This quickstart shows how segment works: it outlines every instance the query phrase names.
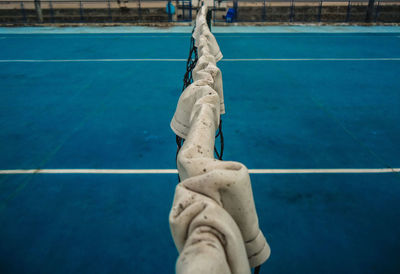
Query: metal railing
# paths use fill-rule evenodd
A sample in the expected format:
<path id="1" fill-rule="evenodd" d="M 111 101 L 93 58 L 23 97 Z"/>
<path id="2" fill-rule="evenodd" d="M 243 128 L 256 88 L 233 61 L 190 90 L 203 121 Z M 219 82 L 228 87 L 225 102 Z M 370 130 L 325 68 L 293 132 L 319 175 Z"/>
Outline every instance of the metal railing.
<path id="1" fill-rule="evenodd" d="M 167 0 L 76 0 L 27 0 L 17 1 L 14 0 L 10 1 L 0 1 L 0 23 L 75 23 L 98 22 L 157 22 L 180 21 L 192 21 L 192 6 L 187 6 L 180 8 L 178 16 L 168 16 L 167 11 Z"/>
<path id="2" fill-rule="evenodd" d="M 214 0 L 213 18 L 214 23 L 221 22 L 227 22 L 226 14 L 225 10 L 230 9 L 236 10 L 232 22 L 281 22 L 304 23 L 308 22 L 325 23 L 377 22 L 389 22 L 391 23 L 400 22 L 400 0 L 358 0 L 354 1 L 350 0 L 256 0 L 224 1 Z"/>
<path id="3" fill-rule="evenodd" d="M 164 0 L 41 0 L 0 1 L 0 24 L 72 23 L 107 23 L 174 22 L 191 21 L 196 14 L 197 2 L 190 0 L 176 0 L 172 1 Z M 236 0 L 224 1 L 214 0 L 213 13 L 213 23 L 227 22 L 227 11 L 233 8 L 235 16 L 229 21 L 236 22 L 374 22 L 400 22 L 400 0 L 359 0 L 355 1 L 347 0 Z M 168 3 L 173 4 L 176 12 L 168 15 Z"/>

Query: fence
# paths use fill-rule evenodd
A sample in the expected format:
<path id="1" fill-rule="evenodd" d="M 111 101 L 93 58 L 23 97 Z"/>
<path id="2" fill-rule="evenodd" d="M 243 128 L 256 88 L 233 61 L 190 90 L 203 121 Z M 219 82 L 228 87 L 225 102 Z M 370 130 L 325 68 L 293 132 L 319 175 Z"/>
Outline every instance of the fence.
<path id="1" fill-rule="evenodd" d="M 102 1 L 96 0 L 49 0 L 31 1 L 0 1 L 0 23 L 67 23 L 106 22 L 164 22 L 171 21 L 166 12 L 166 5 L 169 1 L 113 0 L 106 0 Z M 184 14 L 185 18 L 180 18 L 181 21 L 191 21 L 191 14 Z"/>
<path id="2" fill-rule="evenodd" d="M 214 0 L 213 18 L 214 22 L 226 22 L 226 9 L 231 9 L 235 10 L 235 15 L 232 21 L 241 22 L 297 22 L 301 23 L 306 22 L 346 23 L 356 22 L 400 22 L 400 1 L 380 0 L 373 1 L 365 0 L 359 0 L 355 1 L 349 0 L 277 0 L 270 1 L 266 0 L 216 1 Z"/>
<path id="3" fill-rule="evenodd" d="M 190 0 L 169 1 L 165 0 L 46 0 L 38 0 L 6 1 L 0 0 L 0 24 L 29 24 L 52 23 L 132 23 L 149 22 L 153 23 L 162 22 L 189 22 L 195 17 L 197 2 Z M 400 0 L 360 0 L 356 1 L 346 0 L 247 0 L 222 1 L 214 0 L 213 15 L 214 23 L 226 22 L 227 10 L 232 9 L 236 12 L 232 22 L 366 22 L 400 22 Z M 173 4 L 176 11 L 174 15 L 168 14 L 168 3 Z"/>

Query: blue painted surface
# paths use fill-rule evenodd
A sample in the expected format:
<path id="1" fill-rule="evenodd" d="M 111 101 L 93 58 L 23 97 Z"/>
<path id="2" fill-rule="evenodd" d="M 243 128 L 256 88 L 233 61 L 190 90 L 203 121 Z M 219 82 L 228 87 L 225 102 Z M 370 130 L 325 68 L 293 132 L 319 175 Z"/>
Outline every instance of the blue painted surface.
<path id="1" fill-rule="evenodd" d="M 224 75 L 225 98 L 227 109 L 227 113 L 224 124 L 226 139 L 226 159 L 238 159 L 253 168 L 339 168 L 344 167 L 351 168 L 400 166 L 400 160 L 400 127 L 398 122 L 400 118 L 400 102 L 399 85 L 396 80 L 400 67 L 400 62 L 288 62 L 232 63 L 227 62 L 220 65 Z M 250 152 L 244 153 L 236 148 L 244 146 Z M 233 90 L 237 92 L 234 97 L 228 94 Z"/>
<path id="2" fill-rule="evenodd" d="M 3 144 L 8 143 L 4 148 L 0 162 L 2 168 L 58 167 L 75 168 L 79 166 L 89 168 L 173 168 L 175 155 L 174 136 L 169 127 L 169 121 L 173 114 L 182 80 L 174 74 L 185 69 L 185 63 L 109 63 L 101 65 L 94 63 L 78 63 L 40 64 L 38 69 L 38 64 L 2 64 L 7 72 L 3 79 L 5 88 L 1 95 L 0 105 L 4 111 L 1 123 L 3 130 L 0 134 L 0 138 Z M 154 155 L 159 156 L 155 162 Z M 18 77 L 23 78 L 22 82 Z"/>
<path id="3" fill-rule="evenodd" d="M 73 175 L 69 176 L 61 175 L 36 175 L 2 177 L 1 193 L 17 194 L 11 199 L 2 199 L 0 206 L 0 235 L 1 239 L 0 252 L 0 265 L 1 273 L 164 273 L 172 273 L 177 255 L 168 227 L 168 215 L 173 195 L 176 176 L 154 175 L 149 176 L 137 175 L 133 176 Z M 19 185 L 24 185 L 18 192 L 15 188 Z"/>
<path id="4" fill-rule="evenodd" d="M 393 174 L 343 175 L 276 175 L 272 176 L 258 175 L 253 175 L 252 180 L 257 210 L 260 214 L 260 224 L 266 233 L 272 251 L 270 259 L 262 268 L 262 273 L 397 273 L 400 269 L 400 263 L 397 258 L 400 251 L 398 227 L 400 223 L 398 216 L 400 212 L 399 201 L 399 177 Z"/>
<path id="5" fill-rule="evenodd" d="M 169 126 L 181 88 L 185 62 L 120 62 L 116 63 L 0 63 L 0 169 L 40 168 L 174 168 L 175 147 L 174 136 Z M 375 168 L 400 166 L 400 106 L 399 61 L 315 61 L 311 62 L 219 62 L 223 75 L 227 113 L 223 119 L 226 142 L 225 159 L 241 161 L 250 168 Z M 0 175 L 0 273 L 172 273 L 177 253 L 169 233 L 168 216 L 177 175 L 43 175 Z M 400 176 L 393 174 L 369 174 L 331 175 L 256 175 L 252 177 L 261 226 L 272 246 L 272 257 L 262 269 L 266 273 L 399 273 L 399 214 Z M 186 33 L 166 34 L 5 34 L 2 28 L 0 59 L 175 58 L 183 59 L 187 57 L 190 36 Z M 357 34 L 292 34 L 285 32 L 275 34 L 216 34 L 225 58 L 343 58 L 400 57 L 399 34 L 362 34 Z"/>

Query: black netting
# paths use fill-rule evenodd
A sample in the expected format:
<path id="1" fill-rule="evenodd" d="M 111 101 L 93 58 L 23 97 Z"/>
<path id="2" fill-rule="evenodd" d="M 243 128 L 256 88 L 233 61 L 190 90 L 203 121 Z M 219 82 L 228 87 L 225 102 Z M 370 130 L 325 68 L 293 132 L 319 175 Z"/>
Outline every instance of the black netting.
<path id="1" fill-rule="evenodd" d="M 183 81 L 183 86 L 182 93 L 193 81 L 192 72 L 196 65 L 197 64 L 198 56 L 197 50 L 193 36 L 191 36 L 189 55 L 186 65 L 186 70 Z M 219 143 L 219 151 L 216 146 L 214 148 L 215 155 L 219 160 L 223 160 L 222 159 L 224 148 L 224 139 L 222 129 L 222 119 L 220 119 L 220 124 L 216 136 L 216 145 L 218 141 Z M 183 144 L 184 139 L 176 135 L 177 151 L 176 156 L 178 155 L 179 151 Z M 211 31 L 211 10 L 209 10 L 207 14 L 207 23 Z M 192 33 L 193 35 L 193 32 L 196 26 L 194 26 Z"/>

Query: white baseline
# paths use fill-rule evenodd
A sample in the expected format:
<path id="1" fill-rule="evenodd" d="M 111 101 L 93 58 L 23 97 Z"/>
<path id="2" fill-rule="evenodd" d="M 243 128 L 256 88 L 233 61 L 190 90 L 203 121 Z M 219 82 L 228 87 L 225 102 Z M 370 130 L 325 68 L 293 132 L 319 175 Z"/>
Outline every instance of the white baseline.
<path id="1" fill-rule="evenodd" d="M 0 170 L 0 174 L 176 174 L 178 173 L 177 169 L 11 169 L 7 170 Z M 249 169 L 250 174 L 325 174 L 358 173 L 400 173 L 400 168 L 361 168 L 357 169 L 351 168 L 347 169 L 341 168 L 343 169 Z"/>

